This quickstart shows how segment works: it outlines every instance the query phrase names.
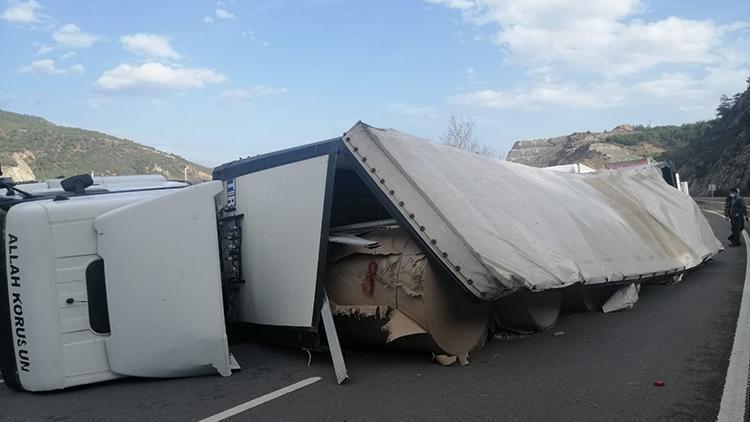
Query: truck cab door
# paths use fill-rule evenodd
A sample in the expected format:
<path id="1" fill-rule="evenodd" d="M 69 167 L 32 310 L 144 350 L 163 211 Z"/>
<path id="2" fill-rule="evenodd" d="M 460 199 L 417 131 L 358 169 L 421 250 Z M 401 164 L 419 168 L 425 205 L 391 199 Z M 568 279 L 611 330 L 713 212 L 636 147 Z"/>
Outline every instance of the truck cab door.
<path id="1" fill-rule="evenodd" d="M 216 373 L 226 376 L 231 374 L 223 308 L 215 205 L 214 198 L 222 189 L 221 182 L 208 182 L 177 190 L 165 195 L 133 203 L 101 215 L 95 219 L 94 226 L 97 233 L 97 252 L 103 259 L 110 333 L 105 345 L 111 371 L 123 375 L 149 377 L 176 377 Z"/>

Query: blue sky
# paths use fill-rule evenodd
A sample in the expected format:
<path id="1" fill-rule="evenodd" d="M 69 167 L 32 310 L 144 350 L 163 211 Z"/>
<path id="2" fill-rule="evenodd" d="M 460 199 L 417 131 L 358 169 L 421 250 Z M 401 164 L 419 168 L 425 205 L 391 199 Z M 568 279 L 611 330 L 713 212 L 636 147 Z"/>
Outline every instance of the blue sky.
<path id="1" fill-rule="evenodd" d="M 603 3 L 574 0 L 376 0 L 161 1 L 76 1 L 14 0 L 0 5 L 0 109 L 41 116 L 55 123 L 93 129 L 136 140 L 208 165 L 337 136 L 359 120 L 437 140 L 451 114 L 474 118 L 479 141 L 506 153 L 515 140 L 562 135 L 575 131 L 610 129 L 619 124 L 677 124 L 712 118 L 720 95 L 744 91 L 750 72 L 750 4 L 747 0 L 683 1 L 609 0 Z"/>

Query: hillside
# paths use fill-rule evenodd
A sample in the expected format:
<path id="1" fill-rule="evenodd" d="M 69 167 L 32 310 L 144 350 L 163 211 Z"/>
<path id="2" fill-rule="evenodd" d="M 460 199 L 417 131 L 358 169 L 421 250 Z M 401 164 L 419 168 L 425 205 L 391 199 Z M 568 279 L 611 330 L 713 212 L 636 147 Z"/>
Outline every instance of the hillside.
<path id="1" fill-rule="evenodd" d="M 582 163 L 593 168 L 601 168 L 606 162 L 626 161 L 636 159 L 643 156 L 661 155 L 665 149 L 658 144 L 647 140 L 631 144 L 613 142 L 609 139 L 643 132 L 642 128 L 629 125 L 620 125 L 610 131 L 600 132 L 582 132 L 554 138 L 519 141 L 514 144 L 507 157 L 508 161 L 517 162 L 533 166 L 542 167 L 573 163 Z"/>
<path id="2" fill-rule="evenodd" d="M 691 182 L 691 193 L 706 194 L 708 183 L 715 183 L 722 195 L 732 187 L 739 187 L 745 196 L 750 196 L 750 86 L 746 91 L 722 102 L 717 110 L 719 117 L 709 123 L 703 132 L 694 139 L 669 154 L 678 166 L 682 178 Z"/>
<path id="3" fill-rule="evenodd" d="M 672 159 L 683 181 L 688 181 L 692 195 L 707 195 L 708 183 L 717 184 L 717 194 L 722 194 L 735 185 L 750 194 L 750 88 L 743 93 L 735 95 L 731 98 L 723 97 L 717 111 L 717 118 L 709 121 L 673 126 L 650 127 L 622 125 L 612 130 L 598 133 L 587 132 L 552 138 L 516 142 L 508 155 L 508 160 L 538 167 L 575 163 L 582 163 L 594 168 L 601 168 L 605 163 L 651 157 L 660 160 Z"/>
<path id="4" fill-rule="evenodd" d="M 184 169 L 188 166 L 188 178 L 194 181 L 211 179 L 210 169 L 188 161 L 181 157 L 158 150 L 132 141 L 93 131 L 56 125 L 38 117 L 19 114 L 0 110 L 0 163 L 4 173 L 18 181 L 35 180 L 93 172 L 97 175 L 161 174 L 170 179 L 183 179 Z"/>

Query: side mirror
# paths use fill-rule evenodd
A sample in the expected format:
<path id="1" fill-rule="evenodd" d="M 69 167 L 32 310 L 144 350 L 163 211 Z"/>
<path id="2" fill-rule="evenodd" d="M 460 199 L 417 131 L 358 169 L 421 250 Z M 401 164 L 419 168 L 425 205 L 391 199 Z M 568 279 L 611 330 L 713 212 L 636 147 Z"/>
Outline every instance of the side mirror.
<path id="1" fill-rule="evenodd" d="M 73 192 L 80 195 L 85 194 L 85 189 L 90 186 L 94 184 L 92 177 L 88 174 L 79 175 L 70 177 L 65 179 L 60 182 L 62 187 L 64 191 L 69 192 Z"/>

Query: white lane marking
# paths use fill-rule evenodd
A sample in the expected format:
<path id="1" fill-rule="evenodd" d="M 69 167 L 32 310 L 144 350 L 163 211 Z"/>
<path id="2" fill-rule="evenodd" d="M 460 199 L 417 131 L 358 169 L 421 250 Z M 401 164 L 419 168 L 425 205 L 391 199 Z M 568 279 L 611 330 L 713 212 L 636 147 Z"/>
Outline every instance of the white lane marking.
<path id="1" fill-rule="evenodd" d="M 742 231 L 743 236 L 746 247 L 746 271 L 740 310 L 724 388 L 717 420 L 718 422 L 743 421 L 745 414 L 748 380 L 748 372 L 750 368 L 750 238 L 746 232 Z"/>
<path id="2" fill-rule="evenodd" d="M 275 399 L 292 392 L 317 382 L 321 380 L 321 377 L 311 377 L 275 391 L 250 401 L 229 409 L 217 414 L 201 420 L 200 422 L 218 422 Z"/>

